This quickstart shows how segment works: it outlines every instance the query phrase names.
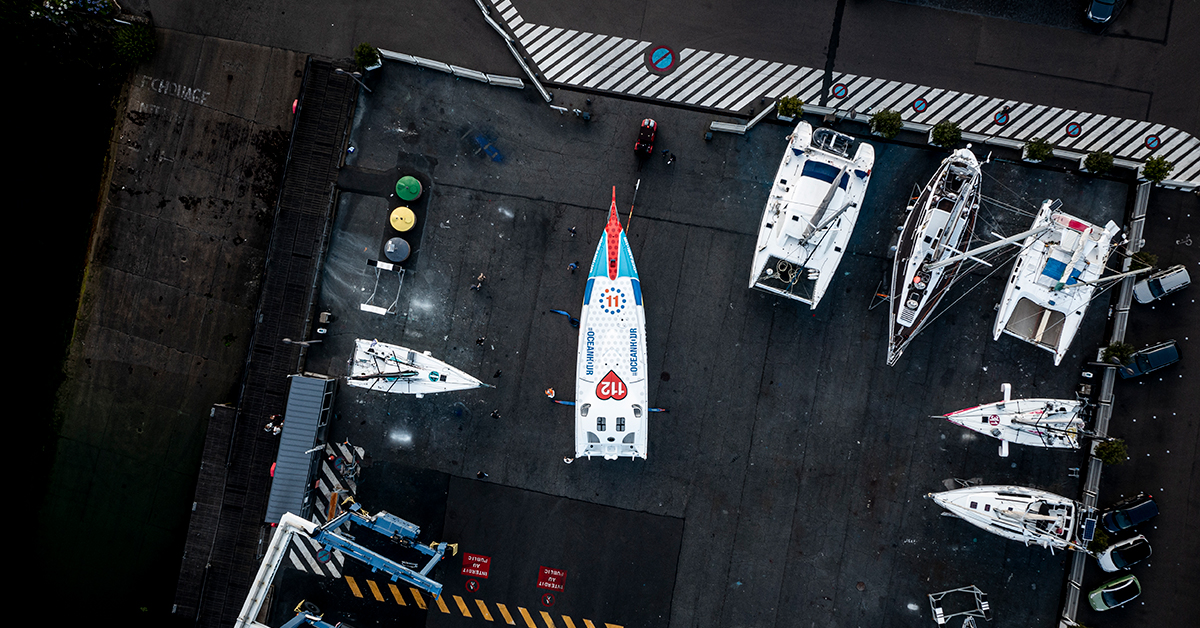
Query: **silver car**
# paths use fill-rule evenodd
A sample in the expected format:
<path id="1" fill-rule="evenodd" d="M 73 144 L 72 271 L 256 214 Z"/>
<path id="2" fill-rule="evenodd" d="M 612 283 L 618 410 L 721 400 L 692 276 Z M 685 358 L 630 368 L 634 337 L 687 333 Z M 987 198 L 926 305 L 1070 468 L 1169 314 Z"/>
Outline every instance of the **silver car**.
<path id="1" fill-rule="evenodd" d="M 1115 572 L 1121 570 L 1127 570 L 1134 565 L 1150 557 L 1152 553 L 1151 547 L 1144 535 L 1139 535 L 1120 541 L 1108 547 L 1096 556 L 1100 567 L 1106 572 Z"/>
<path id="2" fill-rule="evenodd" d="M 1183 289 L 1190 284 L 1190 277 L 1184 265 L 1175 265 L 1154 273 L 1147 278 L 1136 283 L 1133 290 L 1134 298 L 1138 303 L 1149 303 L 1170 294 Z"/>

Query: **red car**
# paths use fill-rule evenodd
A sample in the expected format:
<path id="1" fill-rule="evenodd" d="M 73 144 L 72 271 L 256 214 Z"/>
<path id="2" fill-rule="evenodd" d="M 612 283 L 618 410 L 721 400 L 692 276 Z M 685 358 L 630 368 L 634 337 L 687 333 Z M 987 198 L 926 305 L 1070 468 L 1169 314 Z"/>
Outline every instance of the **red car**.
<path id="1" fill-rule="evenodd" d="M 657 127 L 657 123 L 652 119 L 647 118 L 642 121 L 638 137 L 634 147 L 635 153 L 647 155 L 652 155 L 654 148 L 654 143 Z"/>

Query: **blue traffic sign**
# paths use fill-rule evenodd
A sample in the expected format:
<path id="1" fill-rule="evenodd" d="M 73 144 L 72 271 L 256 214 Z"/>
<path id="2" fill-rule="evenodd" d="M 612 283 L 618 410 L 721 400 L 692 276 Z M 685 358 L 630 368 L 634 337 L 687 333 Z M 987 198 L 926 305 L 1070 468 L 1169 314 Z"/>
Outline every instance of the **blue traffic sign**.
<path id="1" fill-rule="evenodd" d="M 678 64 L 678 55 L 670 48 L 666 46 L 654 46 L 646 54 L 645 59 L 646 67 L 652 72 L 662 74 L 672 72 Z"/>
<path id="2" fill-rule="evenodd" d="M 994 124 L 1002 126 L 1006 124 L 1009 120 L 1009 114 L 1007 110 L 1003 110 L 995 113 L 994 116 Z"/>
<path id="3" fill-rule="evenodd" d="M 1066 125 L 1065 132 L 1070 137 L 1076 137 L 1080 135 L 1082 131 L 1082 128 L 1080 124 L 1076 122 L 1071 122 Z"/>
<path id="4" fill-rule="evenodd" d="M 1161 138 L 1156 134 L 1150 134 L 1145 140 L 1145 147 L 1151 150 L 1157 150 L 1161 145 Z"/>
<path id="5" fill-rule="evenodd" d="M 832 93 L 834 97 L 840 99 L 845 98 L 848 94 L 848 89 L 846 85 L 842 83 L 837 83 L 832 88 Z"/>
<path id="6" fill-rule="evenodd" d="M 919 113 L 925 111 L 928 105 L 927 99 L 921 98 L 917 98 L 912 104 L 913 110 Z"/>

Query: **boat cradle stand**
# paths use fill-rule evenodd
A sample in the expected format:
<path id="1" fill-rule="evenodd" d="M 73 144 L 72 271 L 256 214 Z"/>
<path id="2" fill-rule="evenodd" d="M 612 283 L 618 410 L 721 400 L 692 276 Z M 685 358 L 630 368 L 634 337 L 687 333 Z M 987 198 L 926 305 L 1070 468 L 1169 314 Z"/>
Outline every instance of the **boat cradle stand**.
<path id="1" fill-rule="evenodd" d="M 934 620 L 939 626 L 947 623 L 949 619 L 959 616 L 965 616 L 963 627 L 974 626 L 974 617 L 979 617 L 991 622 L 990 606 L 987 600 L 987 594 L 973 585 L 936 593 L 932 593 L 928 595 L 930 602 Z M 943 607 L 943 598 L 953 593 L 968 593 L 973 595 L 974 601 L 974 608 L 968 608 L 964 610 L 948 613 Z"/>

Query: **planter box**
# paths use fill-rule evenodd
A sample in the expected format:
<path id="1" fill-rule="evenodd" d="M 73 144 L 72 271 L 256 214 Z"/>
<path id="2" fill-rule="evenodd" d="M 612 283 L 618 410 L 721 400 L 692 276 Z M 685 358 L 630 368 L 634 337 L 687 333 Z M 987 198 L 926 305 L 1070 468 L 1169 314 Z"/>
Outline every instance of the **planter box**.
<path id="1" fill-rule="evenodd" d="M 368 72 L 382 67 L 382 57 L 373 64 L 364 68 L 364 72 Z"/>
<path id="2" fill-rule="evenodd" d="M 795 121 L 795 116 L 785 116 L 776 114 L 776 119 L 782 121 L 786 122 L 791 123 Z"/>

